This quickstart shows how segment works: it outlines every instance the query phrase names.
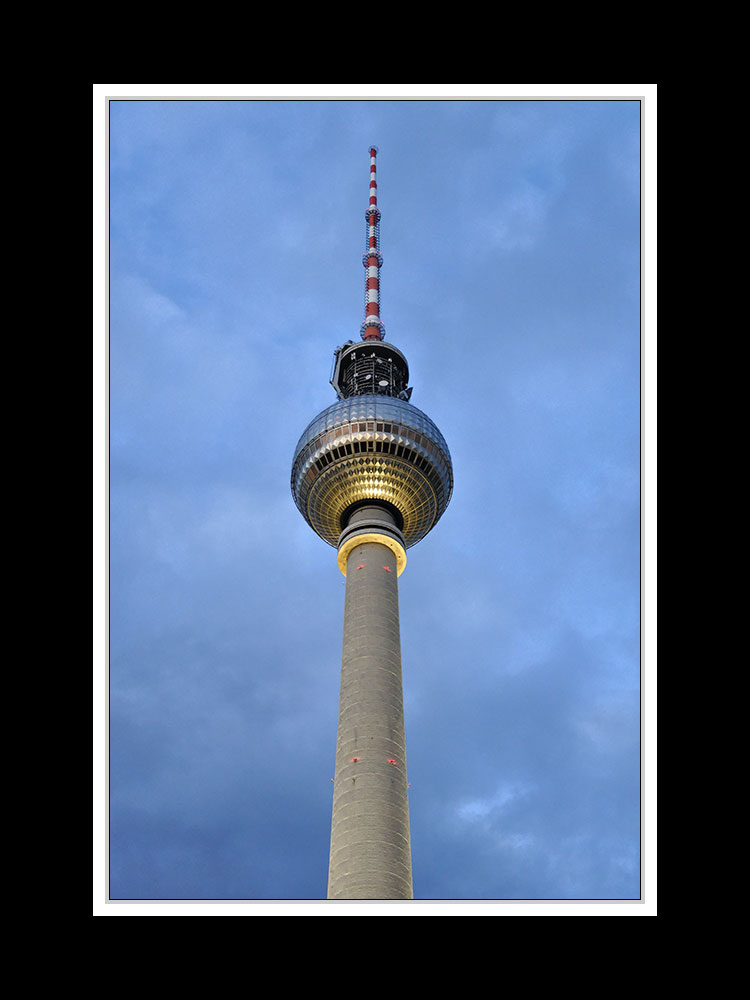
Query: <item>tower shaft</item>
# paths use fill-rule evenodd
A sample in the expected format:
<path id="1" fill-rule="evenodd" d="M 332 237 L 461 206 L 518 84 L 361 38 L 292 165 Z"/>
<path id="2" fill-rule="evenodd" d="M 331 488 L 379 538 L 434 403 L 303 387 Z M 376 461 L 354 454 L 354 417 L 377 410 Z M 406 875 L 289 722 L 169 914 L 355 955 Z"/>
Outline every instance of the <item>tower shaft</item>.
<path id="1" fill-rule="evenodd" d="M 354 512 L 339 547 L 339 564 L 345 560 L 346 586 L 340 696 L 328 889 L 328 899 L 413 899 L 405 747 L 405 737 L 397 577 L 402 560 L 399 533 L 390 514 L 381 508 L 367 507 Z"/>

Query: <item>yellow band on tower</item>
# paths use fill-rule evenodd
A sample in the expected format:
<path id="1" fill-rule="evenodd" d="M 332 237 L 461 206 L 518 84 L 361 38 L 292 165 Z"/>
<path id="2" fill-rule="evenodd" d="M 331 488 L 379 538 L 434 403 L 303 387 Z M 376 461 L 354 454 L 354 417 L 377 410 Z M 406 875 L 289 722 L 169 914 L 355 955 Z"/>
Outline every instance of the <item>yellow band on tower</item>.
<path id="1" fill-rule="evenodd" d="M 349 537 L 339 549 L 337 560 L 340 571 L 346 577 L 346 566 L 349 553 L 359 544 L 368 543 L 379 543 L 389 548 L 396 558 L 397 568 L 397 575 L 400 576 L 406 565 L 407 559 L 405 549 L 393 538 L 385 534 L 374 532 L 366 532 Z"/>

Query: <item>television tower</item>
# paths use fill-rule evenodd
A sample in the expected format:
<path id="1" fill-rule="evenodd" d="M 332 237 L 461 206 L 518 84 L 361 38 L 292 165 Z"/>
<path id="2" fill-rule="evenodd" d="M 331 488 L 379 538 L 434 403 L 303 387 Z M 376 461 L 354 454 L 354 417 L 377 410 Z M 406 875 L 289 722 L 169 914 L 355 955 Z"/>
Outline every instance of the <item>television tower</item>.
<path id="1" fill-rule="evenodd" d="M 436 425 L 410 402 L 409 369 L 403 353 L 387 341 L 380 315 L 380 211 L 377 204 L 376 147 L 371 146 L 369 196 L 365 253 L 365 315 L 358 342 L 350 341 L 335 349 L 331 383 L 339 399 L 313 419 L 300 438 L 293 457 L 291 484 L 295 504 L 316 533 L 337 550 L 339 567 L 346 580 L 341 679 L 328 886 L 328 899 L 413 899 L 397 580 L 406 566 L 406 552 L 432 529 L 449 504 L 454 481 L 449 449 Z"/>

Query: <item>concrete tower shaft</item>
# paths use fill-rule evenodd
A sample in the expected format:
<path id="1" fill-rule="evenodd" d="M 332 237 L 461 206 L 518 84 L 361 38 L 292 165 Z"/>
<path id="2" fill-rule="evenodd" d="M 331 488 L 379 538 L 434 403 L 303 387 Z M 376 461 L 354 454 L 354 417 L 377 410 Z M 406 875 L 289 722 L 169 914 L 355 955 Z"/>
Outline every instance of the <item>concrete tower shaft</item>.
<path id="1" fill-rule="evenodd" d="M 340 551 L 346 561 L 346 592 L 328 890 L 330 899 L 413 899 L 398 599 L 398 549 L 402 546 L 393 516 L 377 507 L 365 507 L 352 514 L 348 531 L 343 533 Z"/>

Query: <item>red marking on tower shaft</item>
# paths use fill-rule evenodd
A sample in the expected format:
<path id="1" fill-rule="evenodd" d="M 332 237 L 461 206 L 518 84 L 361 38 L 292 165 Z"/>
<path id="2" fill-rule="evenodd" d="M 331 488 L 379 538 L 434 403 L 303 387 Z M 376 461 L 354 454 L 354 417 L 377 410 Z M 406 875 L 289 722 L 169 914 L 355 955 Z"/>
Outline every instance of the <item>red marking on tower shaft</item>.
<path id="1" fill-rule="evenodd" d="M 383 325 L 380 321 L 380 269 L 382 261 L 379 244 L 379 232 L 380 212 L 377 206 L 377 190 L 376 163 L 377 147 L 370 146 L 370 161 L 369 204 L 366 214 L 367 230 L 366 251 L 363 257 L 363 263 L 366 269 L 365 288 L 365 318 L 360 331 L 362 340 L 383 340 L 385 332 Z"/>

